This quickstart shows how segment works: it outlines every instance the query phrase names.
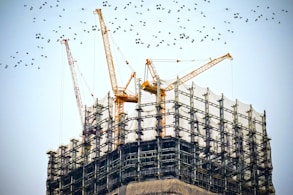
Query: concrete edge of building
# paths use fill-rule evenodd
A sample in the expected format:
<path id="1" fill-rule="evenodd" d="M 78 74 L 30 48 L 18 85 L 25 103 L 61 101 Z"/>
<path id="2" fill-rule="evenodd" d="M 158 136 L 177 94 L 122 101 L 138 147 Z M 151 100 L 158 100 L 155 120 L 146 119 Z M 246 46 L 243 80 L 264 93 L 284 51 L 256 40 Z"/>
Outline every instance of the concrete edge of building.
<path id="1" fill-rule="evenodd" d="M 122 186 L 118 188 L 107 194 L 108 195 L 144 195 L 163 194 L 177 194 L 188 195 L 192 194 L 197 195 L 214 195 L 214 193 L 205 190 L 196 186 L 188 184 L 177 179 L 165 179 L 163 180 L 151 180 L 140 182 L 132 182 L 125 186 Z"/>

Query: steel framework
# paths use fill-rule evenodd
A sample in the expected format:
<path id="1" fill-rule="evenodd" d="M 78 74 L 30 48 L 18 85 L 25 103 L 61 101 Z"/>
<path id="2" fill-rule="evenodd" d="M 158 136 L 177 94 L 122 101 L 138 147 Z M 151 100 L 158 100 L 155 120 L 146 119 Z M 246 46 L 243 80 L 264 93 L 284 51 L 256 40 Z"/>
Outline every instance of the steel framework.
<path id="1" fill-rule="evenodd" d="M 257 113 L 251 105 L 247 105 L 237 101 L 231 101 L 224 97 L 213 94 L 209 89 L 203 89 L 193 84 L 189 86 L 184 85 L 180 87 L 176 86 L 174 92 L 168 94 L 166 116 L 166 127 L 161 127 L 162 118 L 158 102 L 152 100 L 152 96 L 139 89 L 139 100 L 136 106 L 134 114 L 130 115 L 122 113 L 119 125 L 120 133 L 119 137 L 114 137 L 113 98 L 108 94 L 105 98 L 96 101 L 95 105 L 86 109 L 85 138 L 82 142 L 73 138 L 70 144 L 61 146 L 55 151 L 49 151 L 47 186 L 47 195 L 60 194 L 86 195 L 95 194 L 107 194 L 120 187 L 125 186 L 134 181 L 139 182 L 150 180 L 159 180 L 175 178 L 189 184 L 203 188 L 207 191 L 222 194 L 274 194 L 275 190 L 272 181 L 272 165 L 270 139 L 267 134 L 266 123 L 266 113 Z M 163 128 L 167 128 L 167 135 L 163 137 L 159 135 Z M 118 140 L 119 145 L 114 147 Z"/>

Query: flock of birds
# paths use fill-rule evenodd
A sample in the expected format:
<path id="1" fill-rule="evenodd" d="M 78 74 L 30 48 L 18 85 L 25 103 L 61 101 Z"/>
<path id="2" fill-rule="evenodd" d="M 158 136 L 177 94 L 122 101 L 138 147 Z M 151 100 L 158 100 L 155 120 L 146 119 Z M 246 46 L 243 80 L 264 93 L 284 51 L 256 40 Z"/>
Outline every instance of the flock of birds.
<path id="1" fill-rule="evenodd" d="M 204 44 L 207 42 L 218 42 L 226 45 L 230 34 L 236 33 L 237 29 L 234 29 L 232 24 L 241 22 L 244 24 L 252 22 L 274 22 L 281 25 L 278 15 L 289 13 L 287 9 L 277 10 L 270 6 L 253 6 L 248 10 L 241 13 L 233 8 L 223 6 L 219 12 L 211 11 L 213 7 L 219 10 L 219 7 L 212 6 L 215 2 L 211 0 L 196 0 L 183 2 L 174 0 L 165 1 L 160 3 L 143 0 L 137 1 L 119 1 L 109 0 L 107 1 L 99 1 L 97 7 L 101 8 L 107 17 L 105 17 L 106 23 L 112 34 L 127 34 L 131 42 L 139 47 L 149 48 L 169 47 L 172 49 L 183 49 L 186 44 Z M 31 14 L 32 16 L 30 25 L 40 30 L 32 35 L 36 44 L 32 50 L 28 49 L 18 48 L 6 61 L 0 62 L 0 66 L 6 69 L 10 67 L 31 66 L 41 69 L 40 60 L 49 60 L 51 56 L 45 51 L 48 46 L 57 47 L 56 43 L 60 44 L 61 41 L 66 38 L 79 44 L 84 44 L 83 40 L 91 34 L 100 31 L 98 22 L 92 22 L 88 20 L 87 15 L 93 11 L 96 7 L 84 7 L 72 8 L 74 3 L 70 4 L 59 0 L 45 2 L 36 5 L 23 4 L 24 14 Z M 217 14 L 224 15 L 226 20 L 211 24 L 211 21 L 218 18 Z M 54 15 L 53 19 L 50 17 Z"/>

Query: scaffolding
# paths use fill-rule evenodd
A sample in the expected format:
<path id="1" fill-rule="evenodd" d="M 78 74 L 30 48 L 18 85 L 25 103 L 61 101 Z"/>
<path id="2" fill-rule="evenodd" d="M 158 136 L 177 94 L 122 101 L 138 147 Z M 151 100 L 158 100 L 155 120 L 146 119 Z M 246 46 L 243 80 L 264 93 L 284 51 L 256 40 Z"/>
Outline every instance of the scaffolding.
<path id="1" fill-rule="evenodd" d="M 84 140 L 72 139 L 68 145 L 62 145 L 55 151 L 49 151 L 47 186 L 47 195 L 62 194 L 83 195 L 106 194 L 133 183 L 157 180 L 163 181 L 172 179 L 176 179 L 188 184 L 202 188 L 209 192 L 220 194 L 274 194 L 275 190 L 272 181 L 272 165 L 270 139 L 267 134 L 266 123 L 266 112 L 258 113 L 250 105 L 230 100 L 223 95 L 217 95 L 208 89 L 193 84 L 176 86 L 174 91 L 168 92 L 165 104 L 165 116 L 161 114 L 162 105 L 159 99 L 139 89 L 139 100 L 132 114 L 122 113 L 119 124 L 114 124 L 113 111 L 113 99 L 108 93 L 103 99 L 97 100 L 93 106 L 86 108 L 85 124 L 83 132 Z M 119 125 L 120 133 L 118 138 L 114 136 L 115 125 Z M 161 136 L 162 129 L 166 129 L 166 136 Z M 162 119 L 166 120 L 166 126 L 161 126 Z M 153 194 L 145 191 L 140 194 Z"/>

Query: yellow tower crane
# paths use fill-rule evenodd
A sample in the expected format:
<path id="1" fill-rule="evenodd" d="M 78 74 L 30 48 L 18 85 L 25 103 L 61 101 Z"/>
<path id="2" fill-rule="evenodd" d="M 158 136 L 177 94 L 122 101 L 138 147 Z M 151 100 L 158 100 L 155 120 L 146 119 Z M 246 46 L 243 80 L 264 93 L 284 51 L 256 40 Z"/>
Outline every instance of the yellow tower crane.
<path id="1" fill-rule="evenodd" d="M 234 60 L 233 59 L 229 52 L 226 54 L 220 57 L 213 59 L 212 59 L 207 63 L 189 73 L 182 77 L 178 79 L 164 88 L 160 88 L 159 85 L 160 85 L 159 76 L 153 64 L 151 59 L 147 59 L 145 65 L 151 74 L 152 78 L 153 78 L 154 84 L 152 84 L 147 80 L 144 81 L 141 86 L 143 90 L 147 91 L 153 94 L 157 94 L 159 96 L 159 100 L 161 108 L 160 110 L 162 118 L 160 126 L 161 125 L 163 128 L 163 132 L 160 133 L 163 138 L 166 134 L 166 127 L 165 129 L 166 123 L 166 92 L 171 90 L 175 88 L 176 84 L 178 86 L 197 76 L 198 75 L 211 68 L 222 61 L 226 59 Z M 180 60 L 176 60 L 176 62 L 180 62 Z"/>
<path id="2" fill-rule="evenodd" d="M 138 101 L 138 95 L 136 94 L 131 94 L 127 93 L 127 88 L 133 78 L 135 78 L 136 74 L 135 72 L 132 73 L 125 87 L 118 87 L 114 64 L 111 51 L 108 33 L 109 33 L 103 17 L 101 9 L 96 9 L 95 12 L 99 17 L 101 32 L 103 40 L 104 48 L 107 64 L 112 90 L 115 96 L 114 118 L 115 128 L 114 133 L 114 137 L 119 138 L 120 136 L 120 128 L 118 127 L 118 123 L 119 123 L 121 118 L 120 117 L 121 113 L 124 113 L 124 103 L 126 102 L 137 103 Z M 118 139 L 118 143 L 115 144 L 119 144 L 119 140 Z"/>

